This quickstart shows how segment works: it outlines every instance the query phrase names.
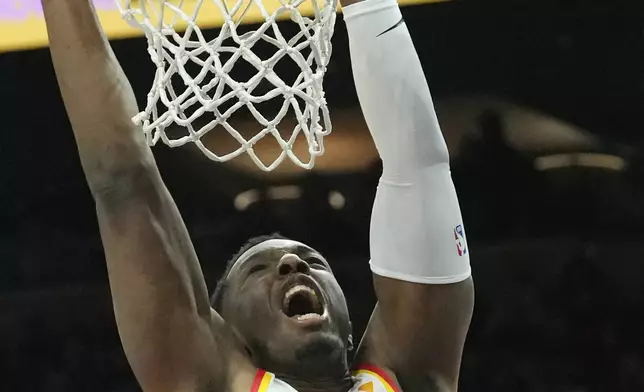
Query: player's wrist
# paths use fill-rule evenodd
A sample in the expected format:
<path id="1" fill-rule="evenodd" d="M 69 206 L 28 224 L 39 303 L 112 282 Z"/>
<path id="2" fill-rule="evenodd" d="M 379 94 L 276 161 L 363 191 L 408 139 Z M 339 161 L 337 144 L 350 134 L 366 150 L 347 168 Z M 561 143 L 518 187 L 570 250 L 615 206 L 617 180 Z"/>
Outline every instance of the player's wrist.
<path id="1" fill-rule="evenodd" d="M 398 0 L 348 0 L 352 3 L 343 2 L 343 13 L 345 21 L 349 18 L 352 18 L 356 16 L 370 13 L 379 11 L 380 10 L 393 7 L 398 7 Z"/>

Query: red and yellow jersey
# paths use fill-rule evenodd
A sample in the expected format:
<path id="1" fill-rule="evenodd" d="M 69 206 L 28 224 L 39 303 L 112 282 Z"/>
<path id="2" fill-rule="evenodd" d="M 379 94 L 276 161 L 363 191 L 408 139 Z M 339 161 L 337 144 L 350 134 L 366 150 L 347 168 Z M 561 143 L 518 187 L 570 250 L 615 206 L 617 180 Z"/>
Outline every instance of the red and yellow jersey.
<path id="1" fill-rule="evenodd" d="M 377 367 L 369 365 L 362 365 L 353 372 L 354 380 L 354 386 L 347 392 L 401 392 L 394 381 L 381 369 Z M 273 373 L 267 372 L 263 370 L 258 370 L 256 375 L 250 392 L 298 392 L 294 388 L 287 383 L 275 377 Z"/>

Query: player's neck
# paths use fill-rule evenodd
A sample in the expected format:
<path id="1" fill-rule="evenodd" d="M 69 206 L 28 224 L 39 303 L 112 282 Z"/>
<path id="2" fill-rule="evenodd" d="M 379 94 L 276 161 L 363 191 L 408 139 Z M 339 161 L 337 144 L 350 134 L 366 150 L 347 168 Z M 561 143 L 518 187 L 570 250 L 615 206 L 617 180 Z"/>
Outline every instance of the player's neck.
<path id="1" fill-rule="evenodd" d="M 335 376 L 311 378 L 310 377 L 304 378 L 286 374 L 276 374 L 276 377 L 287 383 L 299 392 L 346 392 L 350 390 L 353 385 L 353 381 L 351 376 L 347 369 L 346 373 L 341 376 Z"/>

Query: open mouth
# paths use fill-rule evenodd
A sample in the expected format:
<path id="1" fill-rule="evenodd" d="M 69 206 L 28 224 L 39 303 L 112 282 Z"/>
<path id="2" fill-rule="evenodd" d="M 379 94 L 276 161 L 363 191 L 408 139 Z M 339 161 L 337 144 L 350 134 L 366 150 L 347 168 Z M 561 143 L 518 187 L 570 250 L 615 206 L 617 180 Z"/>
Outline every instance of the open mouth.
<path id="1" fill-rule="evenodd" d="M 318 296 L 314 290 L 307 286 L 299 284 L 289 289 L 285 294 L 282 306 L 282 312 L 287 316 L 298 320 L 317 319 L 321 319 L 324 314 L 324 308 Z"/>

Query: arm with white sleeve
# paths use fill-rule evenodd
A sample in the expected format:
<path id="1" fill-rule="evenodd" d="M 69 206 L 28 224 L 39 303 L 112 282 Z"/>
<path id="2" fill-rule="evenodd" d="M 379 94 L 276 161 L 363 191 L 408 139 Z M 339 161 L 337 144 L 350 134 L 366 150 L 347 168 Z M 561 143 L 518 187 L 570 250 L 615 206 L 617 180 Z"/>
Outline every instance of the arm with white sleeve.
<path id="1" fill-rule="evenodd" d="M 416 51 L 396 0 L 366 0 L 343 7 L 343 11 L 348 31 L 353 74 L 362 111 L 383 163 L 383 171 L 378 187 L 372 213 L 370 240 L 371 264 L 378 303 L 358 356 L 359 361 L 377 362 L 391 370 L 406 389 L 425 388 L 428 381 L 445 387 L 439 390 L 456 390 L 463 346 L 471 318 L 473 303 L 473 289 L 469 256 L 459 204 L 450 172 L 449 155 L 437 118 L 428 86 Z"/>
<path id="2" fill-rule="evenodd" d="M 450 175 L 449 154 L 441 132 L 428 86 L 421 65 L 397 4 L 395 0 L 368 0 L 345 8 L 344 12 L 350 39 L 351 58 L 355 83 L 363 113 L 383 163 L 383 169 L 373 210 L 371 229 L 371 267 L 373 272 L 379 275 L 411 282 L 435 284 L 460 282 L 471 276 L 469 254 L 465 241 L 461 214 L 455 189 Z"/>

